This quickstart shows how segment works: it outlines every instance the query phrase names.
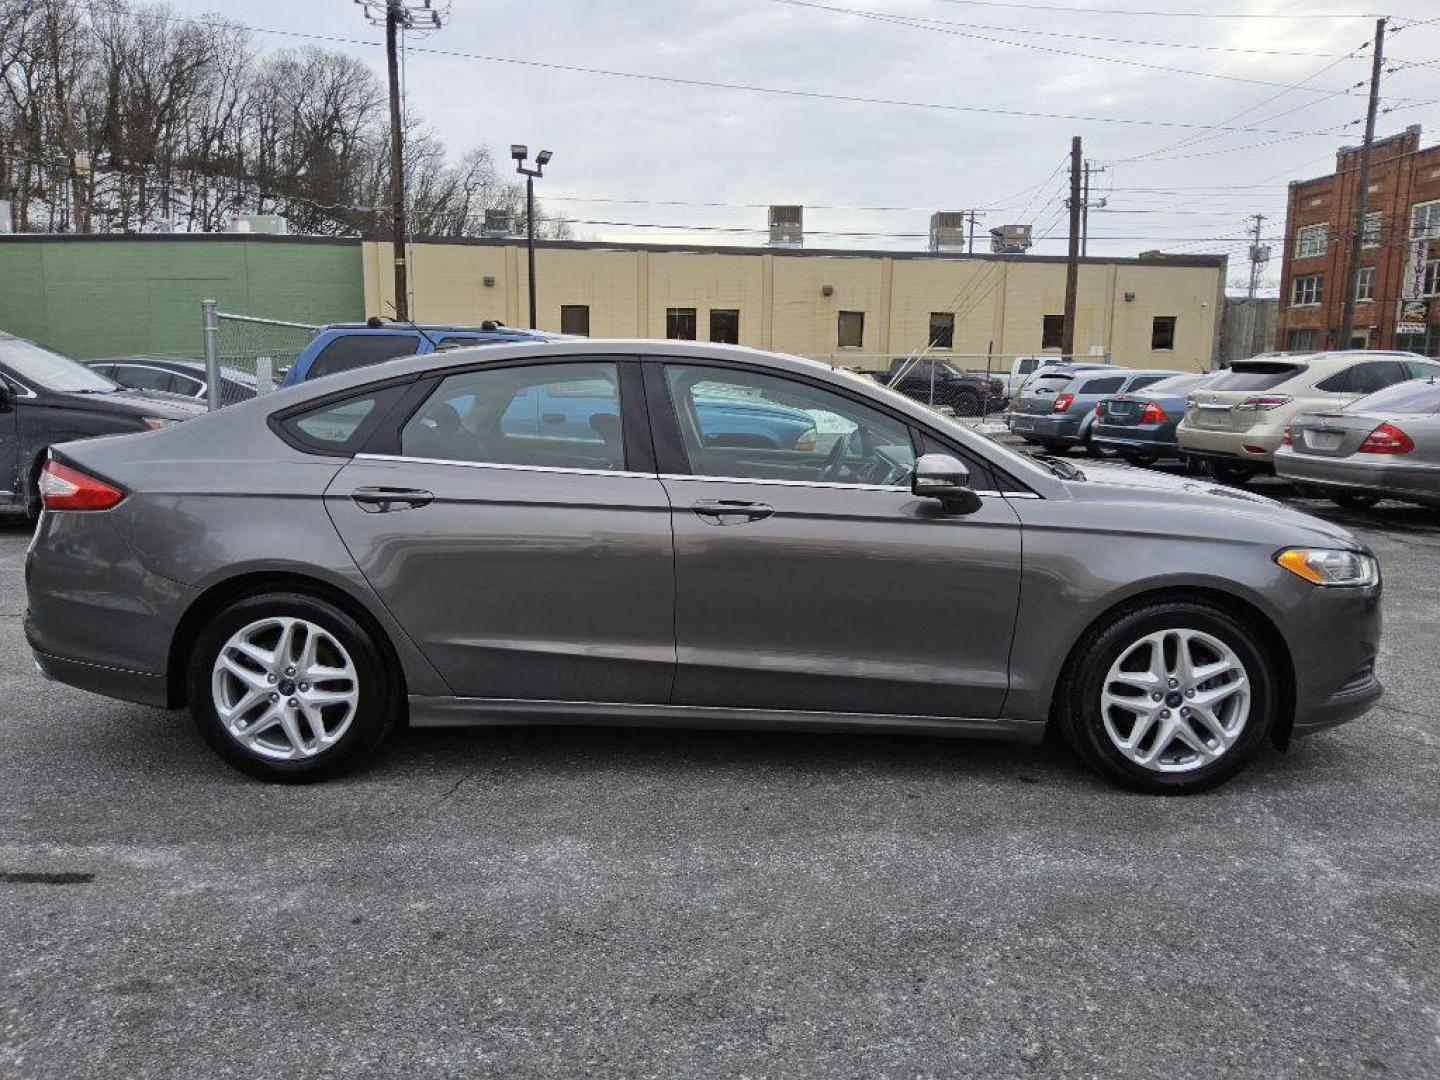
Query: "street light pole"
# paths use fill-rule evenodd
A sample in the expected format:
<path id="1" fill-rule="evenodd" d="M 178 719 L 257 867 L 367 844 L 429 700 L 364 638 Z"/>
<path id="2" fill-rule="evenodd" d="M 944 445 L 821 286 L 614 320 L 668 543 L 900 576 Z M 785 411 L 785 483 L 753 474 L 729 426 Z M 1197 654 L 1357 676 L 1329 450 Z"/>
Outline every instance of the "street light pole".
<path id="1" fill-rule="evenodd" d="M 527 256 L 529 295 L 529 324 L 531 329 L 537 329 L 537 287 L 536 283 L 534 180 L 543 176 L 543 168 L 554 157 L 549 150 L 541 150 L 536 156 L 534 168 L 528 168 L 525 163 L 528 156 L 528 147 L 523 144 L 512 144 L 511 151 L 512 158 L 517 162 L 517 173 L 526 176 Z"/>

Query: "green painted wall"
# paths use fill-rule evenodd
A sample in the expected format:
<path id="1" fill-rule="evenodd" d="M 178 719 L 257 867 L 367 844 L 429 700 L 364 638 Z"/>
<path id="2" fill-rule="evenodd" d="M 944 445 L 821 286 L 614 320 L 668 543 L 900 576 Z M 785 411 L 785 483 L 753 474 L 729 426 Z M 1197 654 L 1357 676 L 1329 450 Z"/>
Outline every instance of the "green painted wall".
<path id="1" fill-rule="evenodd" d="M 139 353 L 202 354 L 200 301 L 209 298 L 217 299 L 221 311 L 315 324 L 364 318 L 364 286 L 360 241 L 228 235 L 141 238 L 0 236 L 0 330 L 30 338 L 81 359 Z"/>

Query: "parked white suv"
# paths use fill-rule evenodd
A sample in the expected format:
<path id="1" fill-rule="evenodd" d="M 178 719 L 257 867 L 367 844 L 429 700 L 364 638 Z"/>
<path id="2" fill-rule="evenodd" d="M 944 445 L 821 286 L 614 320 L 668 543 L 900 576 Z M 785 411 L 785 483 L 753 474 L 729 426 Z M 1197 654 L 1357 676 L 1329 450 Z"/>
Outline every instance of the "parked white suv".
<path id="1" fill-rule="evenodd" d="M 1299 413 L 1337 410 L 1370 393 L 1407 380 L 1440 374 L 1440 364 L 1413 353 L 1346 350 L 1303 354 L 1273 353 L 1238 362 L 1191 393 L 1177 435 L 1182 452 L 1189 458 L 1204 462 L 1221 479 L 1242 480 L 1258 472 L 1273 472 L 1273 457 L 1291 417 Z"/>

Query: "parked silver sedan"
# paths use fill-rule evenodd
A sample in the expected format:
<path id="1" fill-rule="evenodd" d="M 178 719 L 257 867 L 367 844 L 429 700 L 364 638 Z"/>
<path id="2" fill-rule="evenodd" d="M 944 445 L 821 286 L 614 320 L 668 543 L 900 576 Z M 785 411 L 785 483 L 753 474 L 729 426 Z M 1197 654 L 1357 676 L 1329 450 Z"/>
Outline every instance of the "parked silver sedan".
<path id="1" fill-rule="evenodd" d="M 1401 383 L 1369 395 L 1341 411 L 1299 414 L 1292 418 L 1274 462 L 1277 474 L 1301 486 L 1321 487 L 1337 504 L 1351 508 L 1366 508 L 1386 497 L 1440 507 L 1440 382 L 1433 378 Z"/>

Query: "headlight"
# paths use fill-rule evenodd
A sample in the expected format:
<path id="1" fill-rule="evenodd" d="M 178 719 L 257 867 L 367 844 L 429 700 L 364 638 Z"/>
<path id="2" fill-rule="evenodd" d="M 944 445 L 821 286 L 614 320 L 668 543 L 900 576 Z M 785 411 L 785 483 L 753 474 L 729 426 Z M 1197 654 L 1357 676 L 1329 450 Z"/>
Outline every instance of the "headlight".
<path id="1" fill-rule="evenodd" d="M 1370 555 L 1347 550 L 1327 549 L 1291 548 L 1281 552 L 1274 558 L 1280 566 L 1314 584 L 1322 586 L 1351 586 L 1358 587 L 1374 585 L 1379 582 L 1378 562 Z"/>
<path id="2" fill-rule="evenodd" d="M 148 429 L 157 430 L 171 425 L 177 422 L 173 419 L 152 417 L 143 417 L 142 422 Z"/>

